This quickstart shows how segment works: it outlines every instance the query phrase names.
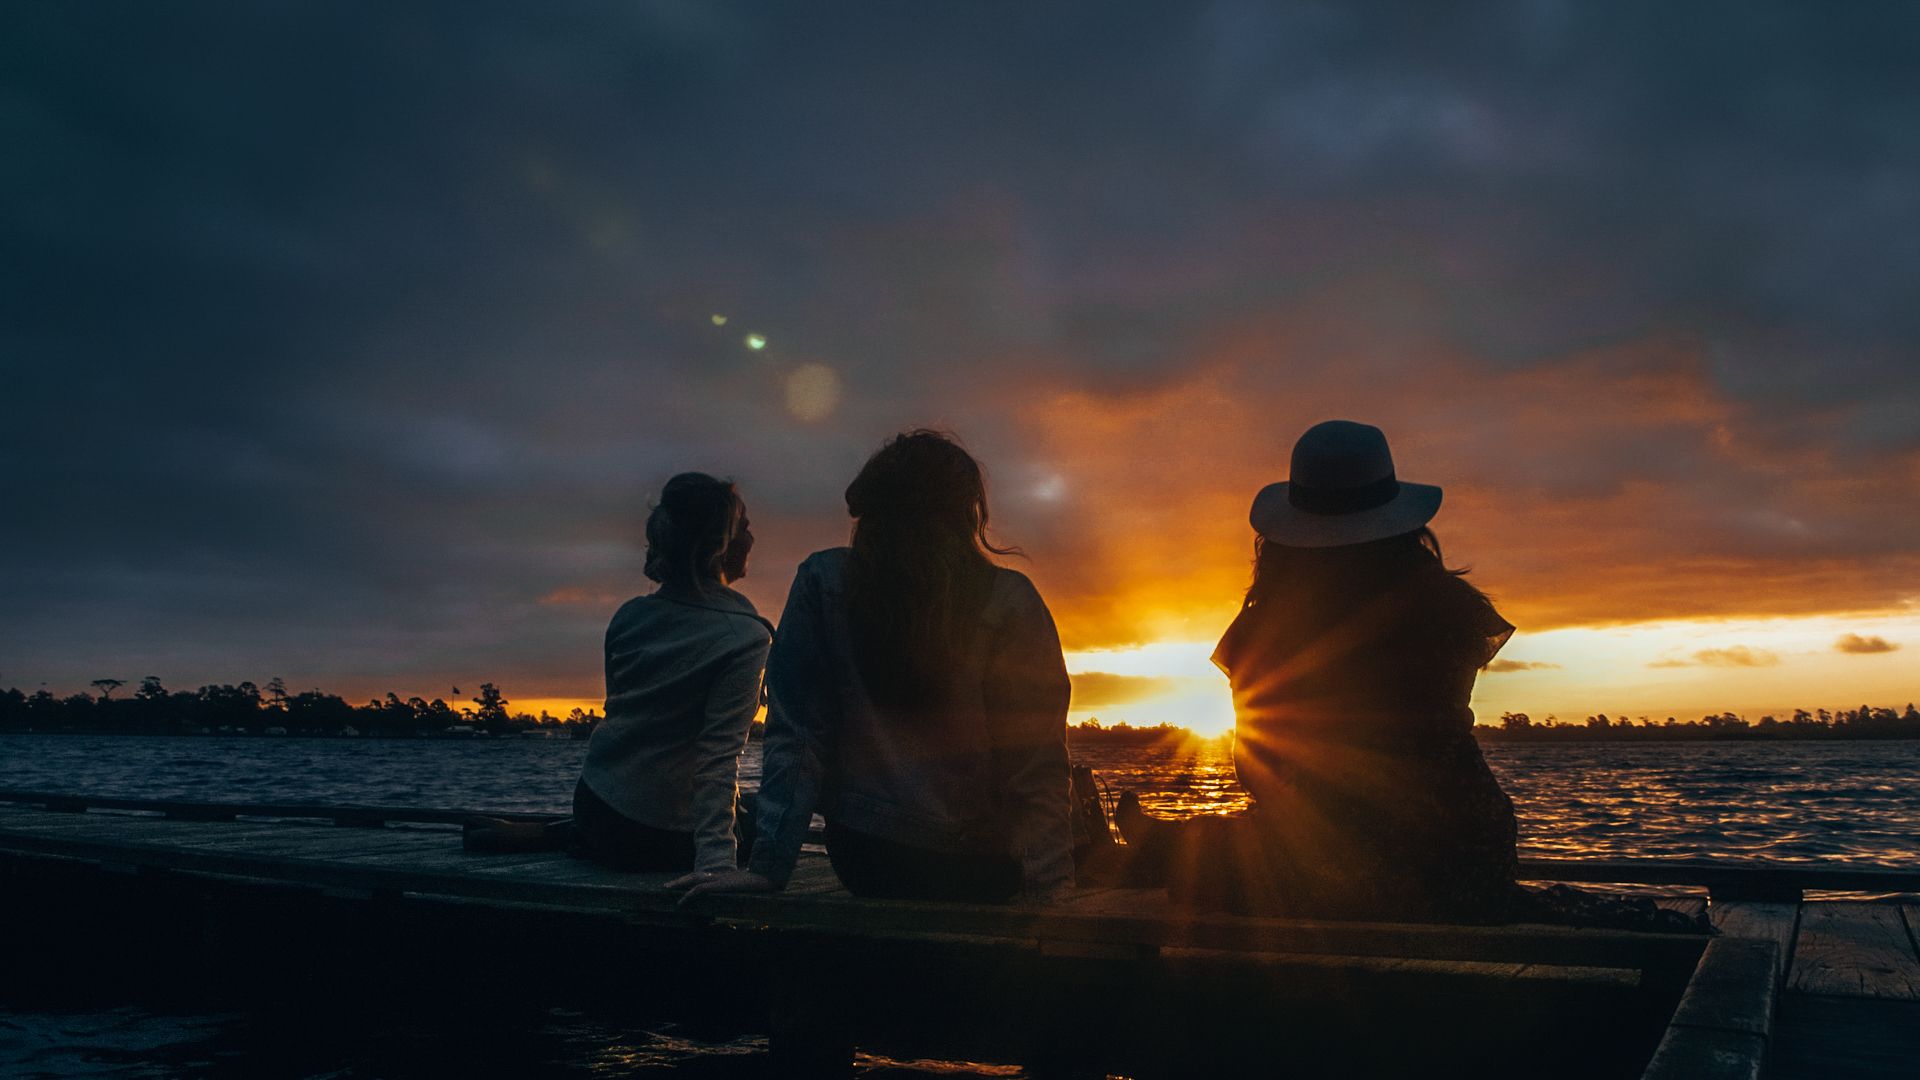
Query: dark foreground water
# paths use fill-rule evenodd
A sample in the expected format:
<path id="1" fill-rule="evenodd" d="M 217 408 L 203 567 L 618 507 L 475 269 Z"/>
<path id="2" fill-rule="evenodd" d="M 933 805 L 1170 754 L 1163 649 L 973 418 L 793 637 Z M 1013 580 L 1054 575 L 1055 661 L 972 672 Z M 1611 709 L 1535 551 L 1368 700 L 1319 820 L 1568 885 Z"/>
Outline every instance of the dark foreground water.
<path id="1" fill-rule="evenodd" d="M 10 972 L 0 959 L 0 1077 L 407 1077 L 501 1075 L 537 1077 L 757 1077 L 764 1074 L 760 1039 L 704 1042 L 675 1027 L 571 1002 L 566 1008 L 499 1002 L 487 1008 L 365 1008 L 326 1018 L 276 1009 L 270 1001 L 116 1000 L 111 991 L 82 1000 L 50 1000 L 28 973 Z M 1565 857 L 1749 857 L 1783 861 L 1920 868 L 1920 742 L 1489 746 L 1486 754 L 1519 808 L 1523 854 Z M 0 787 L 209 800 L 345 802 L 564 812 L 584 748 L 582 743 L 527 740 L 433 741 L 19 736 L 0 738 Z M 1096 746 L 1074 753 L 1116 787 L 1139 790 L 1149 810 L 1169 815 L 1226 811 L 1245 805 L 1223 745 L 1179 752 Z M 858 1070 L 863 1077 L 1019 1076 L 1007 1067 L 866 1058 Z M 747 787 L 758 778 L 757 745 L 742 767 Z"/>

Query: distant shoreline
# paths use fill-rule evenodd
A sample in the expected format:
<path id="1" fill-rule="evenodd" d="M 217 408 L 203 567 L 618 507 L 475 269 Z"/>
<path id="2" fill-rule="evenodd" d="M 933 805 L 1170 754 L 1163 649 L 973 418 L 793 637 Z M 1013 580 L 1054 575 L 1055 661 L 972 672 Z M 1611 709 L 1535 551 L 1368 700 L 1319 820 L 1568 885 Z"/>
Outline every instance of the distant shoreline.
<path id="1" fill-rule="evenodd" d="M 1477 724 L 1472 733 L 1482 742 L 1507 745 L 1567 745 L 1673 743 L 1898 742 L 1920 740 L 1920 730 L 1795 732 L 1670 730 L 1654 726 L 1595 731 L 1576 725 L 1541 726 L 1519 734 L 1490 724 Z M 102 728 L 71 729 L 0 728 L 0 736 L 91 737 L 276 740 L 282 739 L 402 742 L 435 741 L 453 742 L 498 741 L 562 742 L 584 741 L 590 731 L 562 727 L 492 733 L 483 731 L 410 733 L 295 731 L 151 731 Z M 1067 729 L 1070 744 L 1136 748 L 1211 743 L 1232 743 L 1232 732 L 1206 736 L 1182 727 L 1088 729 L 1076 725 Z M 749 736 L 754 741 L 761 739 L 764 725 L 756 724 Z"/>
<path id="2" fill-rule="evenodd" d="M 1635 743 L 1822 742 L 1874 742 L 1920 740 L 1920 731 L 1877 733 L 1768 733 L 1751 731 L 1698 734 L 1685 732 L 1669 733 L 1658 728 L 1591 734 L 1584 729 L 1570 725 L 1561 730 L 1537 734 L 1512 734 L 1493 725 L 1477 724 L 1474 733 L 1481 740 L 1494 743 L 1575 745 L 1598 743 L 1630 744 Z"/>
<path id="3" fill-rule="evenodd" d="M 75 694 L 62 698 L 44 689 L 29 695 L 17 688 L 0 689 L 0 734 L 280 737 L 388 739 L 577 741 L 589 738 L 604 718 L 597 712 L 574 707 L 565 717 L 512 711 L 507 697 L 493 683 L 481 683 L 470 705 L 390 694 L 358 706 L 320 689 L 291 692 L 276 678 L 262 688 L 250 682 L 205 685 L 193 691 L 168 691 L 158 677 L 148 676 L 126 697 L 111 696 L 127 684 L 114 678 L 94 681 L 100 695 Z M 1509 712 L 1473 727 L 1475 737 L 1490 744 L 1899 741 L 1920 739 L 1920 708 L 1909 702 L 1902 711 L 1886 706 L 1791 711 L 1783 719 L 1770 713 L 1754 721 L 1730 711 L 1683 721 L 1671 715 L 1659 722 L 1598 714 L 1571 723 L 1552 716 L 1538 723 L 1525 713 Z M 1067 727 L 1070 739 L 1084 746 L 1176 747 L 1232 741 L 1232 732 L 1208 736 L 1170 722 L 1140 727 L 1123 721 L 1108 724 L 1096 717 Z M 756 721 L 748 738 L 762 738 L 765 727 Z"/>

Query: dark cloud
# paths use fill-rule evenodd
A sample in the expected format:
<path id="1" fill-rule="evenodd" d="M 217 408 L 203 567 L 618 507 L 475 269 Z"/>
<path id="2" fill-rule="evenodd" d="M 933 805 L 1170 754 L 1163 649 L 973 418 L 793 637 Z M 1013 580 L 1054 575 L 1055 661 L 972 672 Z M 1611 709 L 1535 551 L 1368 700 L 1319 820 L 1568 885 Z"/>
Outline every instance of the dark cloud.
<path id="1" fill-rule="evenodd" d="M 1849 632 L 1837 640 L 1834 646 L 1835 651 L 1848 654 L 1874 654 L 1891 652 L 1901 648 L 1899 643 L 1890 642 L 1880 636 L 1864 636 Z"/>
<path id="2" fill-rule="evenodd" d="M 1254 463 L 1270 470 L 1303 420 L 1415 384 L 1445 410 L 1402 409 L 1403 447 L 1537 516 L 1524 545 L 1456 481 L 1449 497 L 1484 577 L 1501 574 L 1544 621 L 1617 618 L 1672 594 L 1659 569 L 1745 582 L 1743 604 L 1777 611 L 1825 594 L 1880 605 L 1913 544 L 1872 508 L 1905 505 L 1920 444 L 1920 309 L 1908 302 L 1920 222 L 1920 14 L 1897 6 L 1472 4 L 1436 19 L 1423 5 L 855 5 L 823 10 L 682 1 L 572 4 L 13 5 L 0 19 L 0 229 L 5 425 L 0 427 L 1 679 L 67 684 L 152 670 L 182 682 L 276 675 L 363 691 L 495 678 L 520 695 L 592 693 L 609 599 L 640 589 L 635 528 L 650 489 L 687 466 L 737 476 L 764 538 L 747 590 L 775 610 L 796 558 L 845 535 L 839 492 L 867 450 L 892 428 L 930 422 L 960 429 L 993 469 L 1002 521 L 1080 644 L 1136 638 L 1144 625 L 1102 544 L 1131 541 L 1172 597 L 1244 587 L 1244 505 Z M 1238 461 L 1195 462 L 1122 422 L 1138 402 L 1181 402 L 1207 371 L 1228 371 Z M 1152 485 L 1063 468 L 1077 431 L 1054 432 L 1036 406 L 1071 391 L 1116 424 L 1103 453 L 1183 467 Z M 1217 551 L 1139 528 L 1158 504 L 1225 515 Z M 809 363 L 838 380 L 834 408 L 788 410 L 789 379 Z M 1136 418 L 1178 437 L 1193 430 L 1148 410 Z"/>

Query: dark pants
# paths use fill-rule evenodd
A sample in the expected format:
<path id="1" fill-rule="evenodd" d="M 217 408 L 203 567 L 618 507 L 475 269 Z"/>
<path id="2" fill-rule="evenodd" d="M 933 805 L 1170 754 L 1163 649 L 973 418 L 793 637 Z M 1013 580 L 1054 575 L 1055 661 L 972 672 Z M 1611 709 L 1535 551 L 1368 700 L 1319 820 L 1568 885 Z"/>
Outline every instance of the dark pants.
<path id="1" fill-rule="evenodd" d="M 576 784 L 569 854 L 624 871 L 691 871 L 695 866 L 695 841 L 692 833 L 658 829 L 633 821 L 605 802 L 582 781 Z M 742 794 L 737 802 L 735 831 L 739 865 L 745 865 L 752 848 L 755 829 L 752 794 Z"/>
<path id="2" fill-rule="evenodd" d="M 853 895 L 870 898 L 932 900 L 979 903 L 1005 903 L 1022 887 L 1022 869 L 1011 856 L 957 854 L 938 852 L 897 843 L 828 823 L 825 837 L 830 863 L 841 882 Z"/>
<path id="3" fill-rule="evenodd" d="M 570 853 L 615 869 L 627 871 L 690 871 L 695 866 L 695 843 L 693 833 L 658 829 L 633 821 L 605 802 L 583 782 L 578 782 L 574 791 L 573 829 Z"/>

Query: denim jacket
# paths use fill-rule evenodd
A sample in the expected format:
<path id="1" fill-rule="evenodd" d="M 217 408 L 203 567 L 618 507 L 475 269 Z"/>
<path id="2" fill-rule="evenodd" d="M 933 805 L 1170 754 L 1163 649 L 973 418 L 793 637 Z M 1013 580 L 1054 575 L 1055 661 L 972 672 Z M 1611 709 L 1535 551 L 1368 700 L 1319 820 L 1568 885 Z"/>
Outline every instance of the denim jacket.
<path id="1" fill-rule="evenodd" d="M 762 784 L 756 806 L 759 828 L 750 867 L 782 887 L 790 876 L 816 809 L 836 825 L 926 850 L 976 853 L 1005 852 L 1020 861 L 1025 898 L 1044 898 L 1071 884 L 1070 773 L 1064 737 L 1070 687 L 1057 634 L 1046 604 L 1023 573 L 999 567 L 971 654 L 963 659 L 960 697 L 936 723 L 905 723 L 887 715 L 869 699 L 853 657 L 844 593 L 848 548 L 817 552 L 800 565 L 766 669 L 769 700 Z"/>

